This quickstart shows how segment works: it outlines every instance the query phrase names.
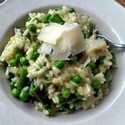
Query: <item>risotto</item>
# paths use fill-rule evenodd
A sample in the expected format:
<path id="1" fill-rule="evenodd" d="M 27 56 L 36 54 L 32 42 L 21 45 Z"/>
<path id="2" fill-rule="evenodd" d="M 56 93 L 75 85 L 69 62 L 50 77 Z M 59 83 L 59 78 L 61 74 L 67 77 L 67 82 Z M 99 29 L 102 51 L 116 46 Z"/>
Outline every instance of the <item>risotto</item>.
<path id="1" fill-rule="evenodd" d="M 5 76 L 9 79 L 10 83 L 11 92 L 13 96 L 25 102 L 31 102 L 35 104 L 35 108 L 41 111 L 48 116 L 52 116 L 59 112 L 68 114 L 80 109 L 86 110 L 91 108 L 95 108 L 98 103 L 109 93 L 109 83 L 112 78 L 111 70 L 115 65 L 115 59 L 114 55 L 104 39 L 96 38 L 96 35 L 98 32 L 91 18 L 86 15 L 82 15 L 76 12 L 75 9 L 64 6 L 56 9 L 51 9 L 46 13 L 29 13 L 29 16 L 25 25 L 23 28 L 14 28 L 15 35 L 11 37 L 3 51 L 0 57 L 1 63 L 6 65 L 6 71 Z"/>

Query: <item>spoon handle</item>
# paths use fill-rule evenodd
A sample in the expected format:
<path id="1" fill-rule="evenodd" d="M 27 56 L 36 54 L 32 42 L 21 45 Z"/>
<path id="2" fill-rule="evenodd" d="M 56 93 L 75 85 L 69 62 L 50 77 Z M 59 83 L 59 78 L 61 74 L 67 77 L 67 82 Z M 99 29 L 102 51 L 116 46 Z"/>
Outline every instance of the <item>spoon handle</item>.
<path id="1" fill-rule="evenodd" d="M 115 50 L 124 50 L 125 52 L 125 44 L 121 44 L 112 42 L 111 40 L 101 34 L 97 34 L 96 37 L 99 38 L 103 38 L 106 42 L 108 46 L 109 44 L 109 47 Z"/>
<path id="2" fill-rule="evenodd" d="M 122 44 L 114 43 L 109 45 L 112 49 L 123 50 L 125 51 L 125 44 Z"/>

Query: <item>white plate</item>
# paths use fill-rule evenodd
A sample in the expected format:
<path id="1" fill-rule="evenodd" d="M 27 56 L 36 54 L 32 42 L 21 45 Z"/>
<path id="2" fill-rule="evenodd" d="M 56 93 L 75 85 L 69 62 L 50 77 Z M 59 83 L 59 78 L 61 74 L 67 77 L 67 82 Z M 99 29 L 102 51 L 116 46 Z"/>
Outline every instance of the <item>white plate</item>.
<path id="1" fill-rule="evenodd" d="M 49 117 L 45 116 L 40 112 L 34 111 L 34 106 L 27 103 L 24 103 L 16 99 L 11 96 L 8 82 L 5 77 L 4 74 L 5 71 L 0 67 L 0 125 L 29 125 L 27 124 L 34 125 L 38 124 L 45 125 L 70 125 L 68 124 L 77 125 L 82 124 L 89 125 L 125 125 L 124 117 L 125 111 L 125 87 L 124 89 L 125 81 L 125 76 L 124 78 L 125 70 L 125 52 L 120 52 L 116 54 L 118 66 L 118 69 L 114 73 L 114 77 L 110 87 L 110 94 L 103 100 L 101 104 L 98 105 L 96 109 L 92 109 L 87 111 L 80 111 L 70 115 L 59 115 L 55 117 Z M 44 11 L 50 8 L 56 7 L 64 5 L 71 6 L 81 13 L 86 13 L 92 18 L 100 32 L 108 37 L 115 42 L 121 43 L 125 42 L 125 9 L 112 0 L 108 1 L 102 0 L 56 0 L 58 1 L 50 0 L 29 0 L 31 1 L 26 0 L 20 1 L 22 0 L 14 0 L 12 1 L 8 1 L 0 6 L 0 53 L 1 53 L 9 38 L 13 33 L 13 27 L 18 27 L 22 25 L 27 14 L 32 11 Z"/>

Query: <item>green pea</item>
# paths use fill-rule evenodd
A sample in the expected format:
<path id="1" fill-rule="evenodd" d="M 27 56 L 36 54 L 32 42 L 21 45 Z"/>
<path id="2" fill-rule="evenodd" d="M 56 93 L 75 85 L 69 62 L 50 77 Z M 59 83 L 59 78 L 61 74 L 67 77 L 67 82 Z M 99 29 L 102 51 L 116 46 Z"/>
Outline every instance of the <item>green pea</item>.
<path id="1" fill-rule="evenodd" d="M 20 92 L 17 88 L 13 88 L 15 89 L 11 89 L 13 90 L 11 91 L 13 96 L 16 97 L 18 97 L 20 93 Z"/>
<path id="2" fill-rule="evenodd" d="M 28 29 L 32 31 L 36 31 L 37 28 L 36 28 L 35 24 L 29 24 L 27 27 Z"/>
<path id="3" fill-rule="evenodd" d="M 82 81 L 82 77 L 78 75 L 76 75 L 72 77 L 72 81 L 78 84 L 80 84 Z"/>
<path id="4" fill-rule="evenodd" d="M 37 52 L 33 52 L 30 57 L 31 59 L 35 61 L 39 56 L 39 53 Z"/>
<path id="5" fill-rule="evenodd" d="M 70 58 L 70 62 L 73 64 L 75 64 L 78 58 L 77 56 L 73 56 Z"/>
<path id="6" fill-rule="evenodd" d="M 38 50 L 38 46 L 36 45 L 32 45 L 33 50 L 34 52 Z"/>
<path id="7" fill-rule="evenodd" d="M 28 65 L 28 61 L 25 57 L 21 57 L 20 60 L 20 64 L 23 65 Z"/>
<path id="8" fill-rule="evenodd" d="M 16 54 L 15 56 L 15 60 L 18 61 L 19 61 L 22 56 L 23 58 L 23 55 L 21 54 Z"/>
<path id="9" fill-rule="evenodd" d="M 52 116 L 55 114 L 55 110 L 53 108 L 50 108 L 46 110 L 50 113 L 47 115 Z"/>
<path id="10" fill-rule="evenodd" d="M 28 100 L 29 94 L 27 91 L 22 90 L 19 96 L 21 100 L 26 101 Z"/>
<path id="11" fill-rule="evenodd" d="M 21 48 L 16 47 L 15 49 L 14 47 L 14 51 L 17 53 L 19 53 L 23 51 Z"/>
<path id="12" fill-rule="evenodd" d="M 11 91 L 15 86 L 15 82 L 11 81 L 10 84 Z"/>
<path id="13" fill-rule="evenodd" d="M 67 90 L 64 90 L 63 94 L 62 94 L 64 98 L 68 98 L 69 97 L 71 92 L 70 89 L 65 89 Z"/>
<path id="14" fill-rule="evenodd" d="M 51 16 L 49 20 L 52 22 L 58 23 L 62 25 L 66 22 L 58 15 L 60 14 L 55 14 Z"/>
<path id="15" fill-rule="evenodd" d="M 58 97 L 58 103 L 63 103 L 65 99 L 64 98 L 62 94 L 60 94 L 56 97 Z"/>
<path id="16" fill-rule="evenodd" d="M 92 70 L 92 73 L 95 75 L 99 73 L 99 68 L 96 68 Z"/>
<path id="17" fill-rule="evenodd" d="M 96 89 L 97 89 L 101 88 L 101 84 L 98 80 L 94 80 L 92 84 L 92 86 Z"/>
<path id="18" fill-rule="evenodd" d="M 9 66 L 15 67 L 13 66 L 17 66 L 18 63 L 17 62 L 15 59 L 11 59 L 9 63 L 11 65 Z"/>
<path id="19" fill-rule="evenodd" d="M 42 23 L 49 23 L 49 20 L 52 15 L 48 13 L 47 13 L 42 21 Z"/>
<path id="20" fill-rule="evenodd" d="M 96 66 L 96 65 L 92 59 L 89 64 L 89 67 L 93 70 Z"/>
<path id="21" fill-rule="evenodd" d="M 71 13 L 75 12 L 75 9 L 74 8 L 70 8 L 69 11 Z"/>
<path id="22" fill-rule="evenodd" d="M 55 62 L 55 66 L 59 69 L 62 69 L 65 65 L 64 61 L 60 60 L 59 60 Z"/>

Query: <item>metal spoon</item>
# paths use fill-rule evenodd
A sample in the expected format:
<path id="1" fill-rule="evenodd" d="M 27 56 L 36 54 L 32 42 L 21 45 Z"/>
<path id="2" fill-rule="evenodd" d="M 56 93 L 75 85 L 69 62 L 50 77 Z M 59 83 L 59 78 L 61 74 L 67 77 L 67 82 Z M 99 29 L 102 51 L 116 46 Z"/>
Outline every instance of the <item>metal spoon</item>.
<path id="1" fill-rule="evenodd" d="M 101 34 L 96 34 L 96 37 L 99 38 L 103 38 L 109 46 L 111 48 L 117 50 L 124 50 L 125 52 L 125 44 L 121 44 L 112 42 L 112 41 L 103 35 Z"/>

